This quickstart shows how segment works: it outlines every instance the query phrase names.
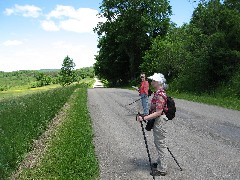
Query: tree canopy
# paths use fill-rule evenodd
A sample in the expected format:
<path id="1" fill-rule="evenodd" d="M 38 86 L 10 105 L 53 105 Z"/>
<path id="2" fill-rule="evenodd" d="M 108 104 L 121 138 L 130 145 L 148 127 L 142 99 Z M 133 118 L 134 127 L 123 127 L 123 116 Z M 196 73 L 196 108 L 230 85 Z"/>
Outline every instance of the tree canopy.
<path id="1" fill-rule="evenodd" d="M 162 0 L 124 0 L 103 0 L 100 15 L 106 18 L 106 22 L 98 24 L 95 30 L 99 36 L 99 42 L 98 46 L 99 50 L 94 68 L 97 75 L 108 80 L 113 83 L 120 82 L 126 82 L 130 79 L 133 79 L 143 71 L 150 75 L 156 72 L 161 72 L 166 76 L 171 88 L 180 91 L 185 91 L 201 93 L 206 92 L 215 93 L 219 92 L 227 96 L 229 94 L 240 97 L 240 0 L 200 0 L 192 15 L 190 22 L 179 27 L 168 19 L 171 14 L 171 7 L 168 1 Z"/>
<path id="2" fill-rule="evenodd" d="M 144 57 L 144 61 L 141 67 L 148 72 L 160 71 L 167 75 L 169 79 L 173 81 L 173 86 L 177 89 L 196 92 L 205 92 L 214 91 L 223 86 L 229 87 L 231 93 L 240 95 L 240 83 L 236 84 L 236 78 L 239 79 L 240 61 L 240 24 L 239 1 L 228 0 L 223 2 L 219 0 L 211 0 L 200 3 L 193 13 L 190 23 L 186 24 L 181 27 L 172 27 L 165 38 L 156 38 L 153 42 L 150 50 L 147 51 Z"/>
<path id="3" fill-rule="evenodd" d="M 139 66 L 142 62 L 142 58 L 145 52 L 151 46 L 151 39 L 157 36 L 165 36 L 168 30 L 170 20 L 169 16 L 171 15 L 171 7 L 167 0 L 128 0 L 124 1 L 120 0 L 103 0 L 102 2 L 100 16 L 106 17 L 106 22 L 102 23 L 99 23 L 95 30 L 99 36 L 98 48 L 100 49 L 98 54 L 96 57 L 96 63 L 94 67 L 97 75 L 107 79 L 114 84 L 119 83 L 123 83 L 130 79 L 135 78 L 140 72 Z"/>

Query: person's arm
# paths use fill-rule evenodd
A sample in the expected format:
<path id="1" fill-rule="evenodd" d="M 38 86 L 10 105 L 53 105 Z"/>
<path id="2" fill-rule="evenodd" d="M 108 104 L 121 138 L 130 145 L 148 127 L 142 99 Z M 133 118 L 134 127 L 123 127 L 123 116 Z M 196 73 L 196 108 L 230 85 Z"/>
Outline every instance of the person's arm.
<path id="1" fill-rule="evenodd" d="M 139 88 L 135 86 L 132 86 L 132 88 L 133 88 L 138 91 L 139 91 Z"/>
<path id="2" fill-rule="evenodd" d="M 153 113 L 144 117 L 144 121 L 145 120 L 147 121 L 149 120 L 154 119 L 161 116 L 164 108 L 165 100 L 162 96 L 159 95 L 156 102 L 156 112 Z M 139 121 L 142 121 L 143 119 L 142 117 L 139 117 Z"/>
<path id="3" fill-rule="evenodd" d="M 141 83 L 138 89 L 139 95 L 141 92 Z"/>
<path id="4" fill-rule="evenodd" d="M 144 89 L 144 83 L 142 81 L 139 88 L 139 92 L 141 95 L 142 92 L 143 87 Z"/>
<path id="5" fill-rule="evenodd" d="M 161 116 L 162 114 L 163 108 L 162 110 L 158 109 L 157 110 L 157 111 L 149 115 L 144 117 L 144 120 L 148 121 L 149 120 L 154 119 Z"/>

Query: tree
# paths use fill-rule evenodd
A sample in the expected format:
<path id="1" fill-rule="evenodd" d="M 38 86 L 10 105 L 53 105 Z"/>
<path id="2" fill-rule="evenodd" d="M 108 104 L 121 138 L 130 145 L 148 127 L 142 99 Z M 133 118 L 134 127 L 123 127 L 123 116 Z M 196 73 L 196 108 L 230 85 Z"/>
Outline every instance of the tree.
<path id="1" fill-rule="evenodd" d="M 146 53 L 141 68 L 148 73 L 158 72 L 162 72 L 166 75 L 170 75 L 169 79 L 173 81 L 171 86 L 176 88 L 174 89 L 195 92 L 213 92 L 223 87 L 228 88 L 226 92 L 239 95 L 240 83 L 239 84 L 240 54 L 240 16 L 239 9 L 240 1 L 231 0 L 227 0 L 223 2 L 219 0 L 202 0 L 194 11 L 190 23 L 178 28 L 173 26 L 169 30 L 167 34 L 163 39 L 159 37 L 154 40 L 150 49 Z"/>
<path id="2" fill-rule="evenodd" d="M 230 5 L 239 5 L 239 1 L 226 1 L 222 3 L 220 0 L 212 0 L 207 3 L 200 4 L 194 12 L 190 24 L 193 25 L 201 31 L 201 37 L 205 41 L 202 45 L 206 47 L 205 55 L 205 60 L 207 64 L 206 68 L 210 86 L 210 83 L 212 88 L 216 88 L 220 84 L 225 81 L 229 81 L 237 69 L 240 62 L 240 25 L 240 13 L 234 8 Z"/>
<path id="3" fill-rule="evenodd" d="M 75 75 L 74 71 L 75 63 L 74 64 L 73 59 L 71 59 L 67 56 L 66 56 L 63 61 L 62 67 L 60 73 L 60 84 L 63 86 L 69 85 L 75 81 Z"/>
<path id="4" fill-rule="evenodd" d="M 92 67 L 86 67 L 78 69 L 75 71 L 77 76 L 81 78 L 80 79 L 90 78 L 94 78 L 94 68 Z"/>
<path id="5" fill-rule="evenodd" d="M 143 63 L 140 65 L 142 71 L 148 73 L 146 74 L 150 75 L 154 72 L 162 72 L 167 78 L 169 82 L 170 79 L 170 81 L 177 77 L 179 73 L 183 67 L 184 61 L 187 55 L 186 50 L 182 47 L 184 47 L 184 42 L 186 38 L 186 31 L 188 27 L 188 25 L 184 25 L 178 29 L 174 23 L 173 23 L 166 36 L 166 37 L 163 38 L 159 36 L 153 40 L 151 47 L 145 54 Z"/>
<path id="6" fill-rule="evenodd" d="M 114 83 L 124 81 L 135 78 L 140 72 L 139 66 L 142 62 L 142 58 L 146 50 L 150 47 L 152 38 L 158 36 L 165 36 L 168 30 L 171 12 L 171 8 L 167 0 L 128 0 L 124 1 L 120 0 L 103 0 L 102 2 L 100 15 L 106 18 L 106 22 L 102 23 L 99 23 L 95 30 L 99 36 L 99 53 L 96 57 L 96 63 L 94 67 L 97 75 L 102 76 Z"/>
<path id="7" fill-rule="evenodd" d="M 51 76 L 48 75 L 44 73 L 40 72 L 36 72 L 35 77 L 37 81 L 36 84 L 37 87 L 42 87 L 43 86 L 50 85 L 52 81 L 52 80 Z"/>

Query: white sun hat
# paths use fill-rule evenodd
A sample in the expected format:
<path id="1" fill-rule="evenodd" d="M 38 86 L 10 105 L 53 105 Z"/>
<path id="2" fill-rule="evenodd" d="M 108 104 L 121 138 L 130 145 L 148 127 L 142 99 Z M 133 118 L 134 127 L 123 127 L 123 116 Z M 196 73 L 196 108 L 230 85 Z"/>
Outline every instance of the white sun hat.
<path id="1" fill-rule="evenodd" d="M 163 84 L 167 81 L 166 80 L 163 74 L 159 73 L 155 73 L 151 76 L 147 78 L 158 82 L 162 84 Z"/>

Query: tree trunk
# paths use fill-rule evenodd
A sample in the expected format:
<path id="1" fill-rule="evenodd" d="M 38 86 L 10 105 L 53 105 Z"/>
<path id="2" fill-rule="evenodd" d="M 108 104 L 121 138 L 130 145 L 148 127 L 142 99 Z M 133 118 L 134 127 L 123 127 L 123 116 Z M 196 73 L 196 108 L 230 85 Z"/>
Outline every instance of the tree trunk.
<path id="1" fill-rule="evenodd" d="M 131 79 L 135 79 L 136 75 L 135 61 L 135 57 L 134 52 L 130 50 L 129 52 L 129 49 L 125 48 L 126 54 L 127 54 L 129 58 L 130 72 L 130 77 Z"/>

